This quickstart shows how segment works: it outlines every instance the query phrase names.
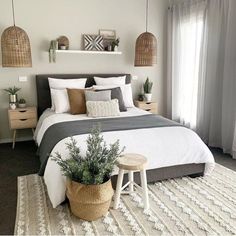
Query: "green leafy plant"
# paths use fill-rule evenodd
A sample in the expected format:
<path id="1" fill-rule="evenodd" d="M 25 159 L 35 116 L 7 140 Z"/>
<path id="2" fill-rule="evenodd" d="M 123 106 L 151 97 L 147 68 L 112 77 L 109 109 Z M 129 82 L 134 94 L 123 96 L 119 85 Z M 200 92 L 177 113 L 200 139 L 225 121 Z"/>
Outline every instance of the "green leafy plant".
<path id="1" fill-rule="evenodd" d="M 73 181 L 88 185 L 95 184 L 101 184 L 109 180 L 117 159 L 121 154 L 124 150 L 124 146 L 120 151 L 119 139 L 114 143 L 107 146 L 102 135 L 99 127 L 92 128 L 92 130 L 86 141 L 87 145 L 87 150 L 84 158 L 80 153 L 80 149 L 77 145 L 77 143 L 74 138 L 71 137 L 71 142 L 66 144 L 67 148 L 69 151 L 69 159 L 62 159 L 62 156 L 57 152 L 53 158 L 61 168 L 64 175 Z"/>
<path id="2" fill-rule="evenodd" d="M 150 94 L 152 90 L 153 82 L 150 81 L 148 77 L 147 78 L 144 84 L 143 85 L 144 93 L 149 94 Z"/>
<path id="3" fill-rule="evenodd" d="M 23 98 L 19 99 L 19 102 L 17 103 L 21 104 L 25 104 L 26 102 L 27 101 Z"/>
<path id="4" fill-rule="evenodd" d="M 113 49 L 115 46 L 119 46 L 120 40 L 118 37 L 117 40 L 116 38 L 113 42 L 112 40 L 112 44 L 111 42 Z"/>
<path id="5" fill-rule="evenodd" d="M 10 87 L 6 89 L 3 90 L 7 92 L 11 95 L 15 95 L 21 88 L 18 88 L 14 86 L 15 87 Z"/>

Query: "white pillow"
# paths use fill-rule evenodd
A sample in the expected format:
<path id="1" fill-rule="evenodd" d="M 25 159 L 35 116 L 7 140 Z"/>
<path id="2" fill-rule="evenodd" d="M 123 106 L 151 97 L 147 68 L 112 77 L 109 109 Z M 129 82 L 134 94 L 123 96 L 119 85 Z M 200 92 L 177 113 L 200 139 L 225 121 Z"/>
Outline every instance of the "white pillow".
<path id="1" fill-rule="evenodd" d="M 51 109 L 54 110 L 55 110 L 54 102 L 52 98 L 52 93 L 51 89 L 64 89 L 68 88 L 73 89 L 81 89 L 85 88 L 85 85 L 87 80 L 86 78 L 76 79 L 62 79 L 52 78 L 48 78 L 49 84 L 51 95 L 51 102 L 52 106 Z"/>
<path id="2" fill-rule="evenodd" d="M 126 76 L 120 76 L 118 77 L 109 77 L 105 78 L 99 77 L 94 77 L 94 79 L 96 83 L 96 85 L 125 85 L 126 81 Z"/>
<path id="3" fill-rule="evenodd" d="M 122 94 L 124 102 L 124 104 L 127 108 L 131 108 L 134 107 L 133 99 L 132 90 L 131 84 L 120 85 L 116 86 L 118 85 L 109 84 L 111 85 L 98 86 L 100 85 L 94 85 L 93 88 L 98 90 L 105 89 L 109 89 L 117 87 L 120 87 L 121 89 Z"/>
<path id="4" fill-rule="evenodd" d="M 113 99 L 109 101 L 88 101 L 86 102 L 87 114 L 90 117 L 111 117 L 118 116 L 120 115 L 119 104 L 118 99 Z"/>
<path id="5" fill-rule="evenodd" d="M 70 111 L 70 106 L 67 91 L 66 89 L 51 89 L 51 93 L 52 99 L 54 103 L 54 107 L 55 113 L 65 113 Z"/>
<path id="6" fill-rule="evenodd" d="M 67 88 L 74 89 L 80 89 L 85 88 L 85 85 L 87 80 L 86 78 L 76 79 L 60 79 L 52 78 L 48 78 L 49 83 L 49 87 L 55 89 L 63 89 Z"/>

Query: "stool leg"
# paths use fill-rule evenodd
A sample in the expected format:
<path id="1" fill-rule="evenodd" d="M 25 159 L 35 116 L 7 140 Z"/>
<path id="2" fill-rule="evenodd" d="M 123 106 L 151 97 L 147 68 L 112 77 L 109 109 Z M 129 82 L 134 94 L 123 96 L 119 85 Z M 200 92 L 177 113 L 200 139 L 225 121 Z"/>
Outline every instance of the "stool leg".
<path id="1" fill-rule="evenodd" d="M 147 181 L 146 174 L 146 170 L 144 169 L 145 170 L 141 170 L 140 173 L 141 181 L 141 185 L 143 190 L 143 194 L 144 208 L 145 210 L 149 209 L 149 201 L 148 194 Z"/>
<path id="2" fill-rule="evenodd" d="M 124 171 L 123 169 L 119 169 L 118 179 L 117 182 L 115 194 L 113 209 L 117 209 L 119 204 L 120 199 L 121 191 L 123 180 Z"/>
<path id="3" fill-rule="evenodd" d="M 133 184 L 134 179 L 133 178 L 133 171 L 129 171 L 128 174 L 130 183 L 129 187 L 129 191 L 132 192 L 134 191 Z"/>

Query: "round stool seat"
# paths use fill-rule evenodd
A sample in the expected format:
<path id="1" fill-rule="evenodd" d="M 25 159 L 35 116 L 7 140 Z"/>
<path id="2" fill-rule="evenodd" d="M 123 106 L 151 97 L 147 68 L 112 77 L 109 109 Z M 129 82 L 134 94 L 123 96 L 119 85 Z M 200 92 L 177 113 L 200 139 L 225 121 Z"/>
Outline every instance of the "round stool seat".
<path id="1" fill-rule="evenodd" d="M 148 161 L 147 160 L 143 155 L 132 153 L 127 153 L 120 157 L 118 160 L 117 166 L 121 169 L 128 170 L 141 170 L 145 169 L 146 166 Z"/>

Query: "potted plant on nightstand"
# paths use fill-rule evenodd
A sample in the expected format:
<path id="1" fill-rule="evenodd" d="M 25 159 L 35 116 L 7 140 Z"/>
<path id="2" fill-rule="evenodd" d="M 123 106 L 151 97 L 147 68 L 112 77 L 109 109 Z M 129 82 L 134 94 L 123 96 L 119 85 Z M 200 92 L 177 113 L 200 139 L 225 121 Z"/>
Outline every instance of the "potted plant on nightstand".
<path id="1" fill-rule="evenodd" d="M 144 95 L 147 101 L 147 102 L 151 102 L 152 96 L 152 92 L 151 94 L 153 84 L 154 83 L 150 81 L 148 77 L 147 78 L 143 86 L 144 91 Z"/>
<path id="2" fill-rule="evenodd" d="M 9 95 L 9 104 L 11 109 L 15 109 L 16 107 L 16 105 L 18 101 L 17 96 L 17 92 L 21 89 L 19 88 L 18 88 L 14 86 L 15 87 L 10 87 L 6 89 L 3 90 L 6 91 Z"/>
<path id="3" fill-rule="evenodd" d="M 71 142 L 67 144 L 67 148 L 69 151 L 69 155 L 68 159 L 63 159 L 61 155 L 57 153 L 53 156 L 53 160 L 60 166 L 63 173 L 67 178 L 67 187 L 66 194 L 69 200 L 72 213 L 82 219 L 92 221 L 97 219 L 105 215 L 109 208 L 113 194 L 113 190 L 110 178 L 117 159 L 121 154 L 123 152 L 124 148 L 120 151 L 119 140 L 112 144 L 108 147 L 105 142 L 99 128 L 94 128 L 87 139 L 87 149 L 86 154 L 83 158 L 80 153 L 80 149 L 77 145 L 75 139 L 71 138 Z"/>
<path id="4" fill-rule="evenodd" d="M 26 106 L 26 100 L 23 98 L 19 99 L 19 100 L 18 104 L 19 108 L 25 108 Z"/>

